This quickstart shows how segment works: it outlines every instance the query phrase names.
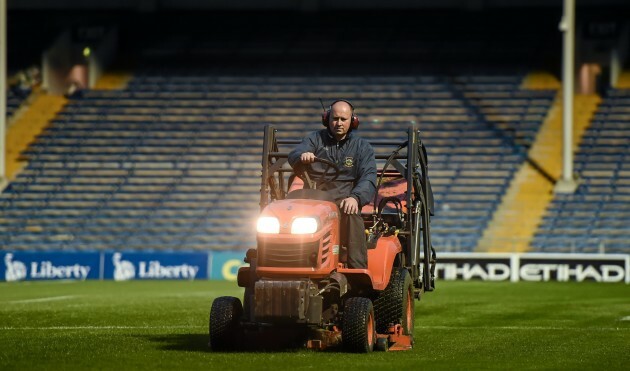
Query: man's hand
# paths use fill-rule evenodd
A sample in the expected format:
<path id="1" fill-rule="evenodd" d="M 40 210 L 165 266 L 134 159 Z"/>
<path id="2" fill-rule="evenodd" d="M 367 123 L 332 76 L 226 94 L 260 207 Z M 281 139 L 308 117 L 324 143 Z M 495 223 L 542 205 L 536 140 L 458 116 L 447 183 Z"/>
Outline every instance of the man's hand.
<path id="1" fill-rule="evenodd" d="M 314 153 L 310 152 L 304 152 L 306 153 L 302 153 L 300 157 L 301 162 L 305 164 L 309 164 L 315 162 L 315 157 Z"/>
<path id="2" fill-rule="evenodd" d="M 353 197 L 347 197 L 341 201 L 340 206 L 341 210 L 346 214 L 357 214 L 359 211 L 358 203 L 356 199 Z"/>

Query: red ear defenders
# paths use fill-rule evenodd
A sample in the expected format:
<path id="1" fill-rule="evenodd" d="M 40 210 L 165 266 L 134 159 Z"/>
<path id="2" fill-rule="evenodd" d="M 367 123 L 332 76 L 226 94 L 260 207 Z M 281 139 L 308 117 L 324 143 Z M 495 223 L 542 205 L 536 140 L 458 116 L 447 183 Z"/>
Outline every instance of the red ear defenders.
<path id="1" fill-rule="evenodd" d="M 331 103 L 328 110 L 325 111 L 322 115 L 322 122 L 323 126 L 328 127 L 329 125 L 330 116 L 332 107 L 335 103 L 340 102 L 344 102 L 350 105 L 352 112 L 351 120 L 350 129 L 358 129 L 359 125 L 359 119 L 354 113 L 354 107 L 349 101 L 341 99 L 338 99 Z"/>

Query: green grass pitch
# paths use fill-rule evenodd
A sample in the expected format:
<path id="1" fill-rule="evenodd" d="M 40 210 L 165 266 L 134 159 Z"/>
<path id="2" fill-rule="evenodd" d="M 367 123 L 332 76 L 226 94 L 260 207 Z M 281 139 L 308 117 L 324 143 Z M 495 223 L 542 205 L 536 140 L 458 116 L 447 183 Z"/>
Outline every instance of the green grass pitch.
<path id="1" fill-rule="evenodd" d="M 622 284 L 570 283 L 516 283 L 438 282 L 437 292 L 427 293 L 416 305 L 415 347 L 412 351 L 363 354 L 348 354 L 336 351 L 318 352 L 303 349 L 271 352 L 217 353 L 208 349 L 207 321 L 212 298 L 224 295 L 242 296 L 242 292 L 235 283 L 211 281 L 160 281 L 110 282 L 89 281 L 85 282 L 44 282 L 0 283 L 0 370 L 51 369 L 99 369 L 116 370 L 139 369 L 222 369 L 305 369 L 328 370 L 340 369 L 453 370 L 500 369 L 630 370 L 630 286 Z"/>

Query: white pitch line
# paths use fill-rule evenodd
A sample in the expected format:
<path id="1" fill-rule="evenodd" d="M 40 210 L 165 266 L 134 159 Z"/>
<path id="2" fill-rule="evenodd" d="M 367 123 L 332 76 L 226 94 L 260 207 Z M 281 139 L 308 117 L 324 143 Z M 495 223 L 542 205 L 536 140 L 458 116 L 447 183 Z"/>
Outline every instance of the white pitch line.
<path id="1" fill-rule="evenodd" d="M 225 294 L 224 292 L 208 291 L 196 291 L 198 292 L 194 292 L 172 293 L 166 293 L 159 295 L 156 296 L 160 297 L 201 297 L 214 298 Z"/>
<path id="2" fill-rule="evenodd" d="M 72 299 L 76 297 L 75 295 L 69 295 L 65 296 L 61 296 L 51 297 L 42 298 L 30 299 L 20 300 L 8 301 L 8 303 L 13 304 L 18 304 L 35 303 L 46 302 L 64 300 Z"/>
<path id="3" fill-rule="evenodd" d="M 179 326 L 60 326 L 38 327 L 0 327 L 0 331 L 19 330 L 125 330 L 146 329 L 144 330 L 177 329 L 207 328 L 206 326 L 192 325 L 181 325 Z M 531 327 L 521 326 L 501 326 L 493 327 L 471 326 L 416 326 L 417 329 L 452 330 L 477 330 L 481 329 L 486 330 L 559 330 L 582 331 L 617 331 L 622 330 L 629 331 L 630 328 L 613 328 L 609 327 L 603 328 L 582 328 L 560 327 L 547 327 L 535 326 Z"/>
<path id="4" fill-rule="evenodd" d="M 562 331 L 566 330 L 575 331 L 617 331 L 621 330 L 630 331 L 630 328 L 602 327 L 589 327 L 585 328 L 563 327 L 525 326 L 415 326 L 416 329 L 452 330 L 522 330 L 543 330 Z"/>
<path id="5" fill-rule="evenodd" d="M 187 325 L 185 326 L 61 326 L 39 327 L 0 327 L 0 331 L 17 330 L 116 330 L 139 329 L 175 329 L 198 328 L 204 328 L 207 326 L 197 326 Z"/>

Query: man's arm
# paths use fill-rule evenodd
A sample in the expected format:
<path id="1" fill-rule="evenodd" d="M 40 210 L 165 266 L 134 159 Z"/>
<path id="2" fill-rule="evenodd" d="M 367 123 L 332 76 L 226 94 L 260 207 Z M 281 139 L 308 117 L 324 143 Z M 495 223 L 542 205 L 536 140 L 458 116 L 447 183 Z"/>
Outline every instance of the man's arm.
<path id="1" fill-rule="evenodd" d="M 315 144 L 316 136 L 316 132 L 305 137 L 302 142 L 291 151 L 288 156 L 288 160 L 289 164 L 293 167 L 302 160 L 302 155 L 308 153 L 313 154 L 311 162 L 313 162 L 315 157 L 314 153 L 316 152 L 316 142 Z M 310 158 L 312 156 L 305 156 Z"/>
<path id="2" fill-rule="evenodd" d="M 351 196 L 357 199 L 359 204 L 359 208 L 369 203 L 374 196 L 376 188 L 376 165 L 374 151 L 369 143 L 365 142 L 361 151 L 359 158 L 360 161 L 358 170 L 359 178 L 355 186 L 351 192 Z"/>

